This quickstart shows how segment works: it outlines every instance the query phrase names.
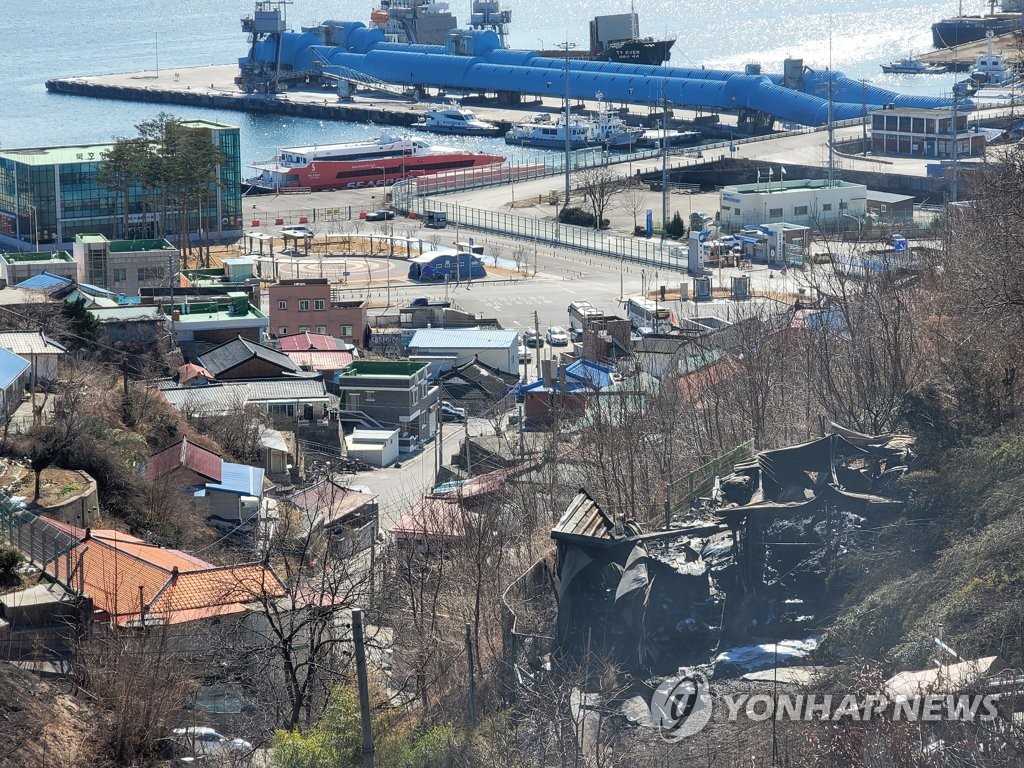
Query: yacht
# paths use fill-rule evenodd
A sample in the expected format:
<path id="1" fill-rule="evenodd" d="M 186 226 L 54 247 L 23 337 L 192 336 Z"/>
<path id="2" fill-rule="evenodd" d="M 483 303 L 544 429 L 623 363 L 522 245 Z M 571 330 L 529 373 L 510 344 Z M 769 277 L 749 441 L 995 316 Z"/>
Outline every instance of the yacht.
<path id="1" fill-rule="evenodd" d="M 499 136 L 502 130 L 497 126 L 480 119 L 470 110 L 454 106 L 445 108 L 427 111 L 421 119 L 414 123 L 412 127 L 419 130 L 440 134 L 477 136 Z"/>
<path id="2" fill-rule="evenodd" d="M 611 149 L 627 149 L 638 145 L 642 140 L 644 131 L 640 128 L 629 127 L 614 111 L 601 106 L 595 115 L 570 115 L 568 130 L 569 146 L 572 150 L 587 147 L 605 147 Z M 566 147 L 566 116 L 560 115 L 554 119 L 548 114 L 541 114 L 516 125 L 506 133 L 505 141 L 509 144 L 559 149 Z"/>
<path id="3" fill-rule="evenodd" d="M 929 65 L 912 58 L 904 58 L 889 64 L 881 65 L 883 72 L 889 74 L 944 74 L 947 70 L 945 66 Z"/>

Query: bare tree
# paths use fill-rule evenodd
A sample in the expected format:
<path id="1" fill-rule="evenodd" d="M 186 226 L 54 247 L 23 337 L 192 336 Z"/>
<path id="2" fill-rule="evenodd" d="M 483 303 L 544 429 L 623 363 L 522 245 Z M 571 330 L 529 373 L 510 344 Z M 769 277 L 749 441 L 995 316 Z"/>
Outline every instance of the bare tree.
<path id="1" fill-rule="evenodd" d="M 648 197 L 645 188 L 632 184 L 623 189 L 619 195 L 617 203 L 619 208 L 631 216 L 633 224 L 634 232 L 638 226 L 638 219 L 645 212 L 648 207 Z"/>
<path id="2" fill-rule="evenodd" d="M 600 229 L 605 216 L 605 212 L 614 197 L 623 191 L 625 182 L 614 166 L 595 166 L 579 171 L 576 175 L 578 188 L 588 202 L 596 221 L 595 227 Z"/>

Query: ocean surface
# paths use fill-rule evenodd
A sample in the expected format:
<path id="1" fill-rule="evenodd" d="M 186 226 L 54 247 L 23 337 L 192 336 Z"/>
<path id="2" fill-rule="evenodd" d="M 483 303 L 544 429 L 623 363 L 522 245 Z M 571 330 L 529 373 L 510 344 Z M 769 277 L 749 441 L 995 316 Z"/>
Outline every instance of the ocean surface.
<path id="1" fill-rule="evenodd" d="M 46 0 L 5 0 L 0 66 L 0 149 L 100 142 L 133 134 L 135 124 L 165 110 L 183 118 L 201 117 L 240 125 L 243 162 L 271 158 L 279 147 L 373 137 L 381 133 L 381 127 L 163 105 L 138 104 L 47 94 L 43 81 L 55 77 L 231 63 L 248 52 L 239 19 L 253 9 L 251 0 Z M 880 64 L 931 48 L 930 23 L 957 12 L 955 0 L 716 0 L 695 3 L 673 0 L 634 0 L 643 35 L 676 37 L 671 64 L 741 69 L 746 63 L 759 62 L 765 72 L 779 72 L 785 56 L 802 57 L 808 66 L 823 68 L 827 66 L 900 92 L 933 95 L 949 94 L 954 76 L 902 76 L 881 74 Z M 513 48 L 549 48 L 566 39 L 588 45 L 588 22 L 594 15 L 629 12 L 626 0 L 505 0 L 513 15 L 509 43 Z M 329 18 L 368 21 L 372 0 L 335 3 L 296 0 L 287 10 L 292 29 Z M 500 140 L 460 140 L 476 148 L 493 150 L 506 147 Z M 461 24 L 468 20 L 470 0 L 450 4 Z M 964 1 L 964 13 L 983 13 L 985 1 Z"/>

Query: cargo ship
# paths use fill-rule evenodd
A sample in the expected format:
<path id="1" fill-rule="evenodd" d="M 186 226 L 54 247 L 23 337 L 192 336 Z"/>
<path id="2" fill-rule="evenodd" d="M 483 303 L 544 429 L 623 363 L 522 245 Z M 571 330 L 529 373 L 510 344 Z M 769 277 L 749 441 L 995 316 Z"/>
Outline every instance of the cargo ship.
<path id="1" fill-rule="evenodd" d="M 465 151 L 454 148 L 431 145 L 424 141 L 409 137 L 399 138 L 383 136 L 374 140 L 281 149 L 274 160 L 252 164 L 258 175 L 246 181 L 253 191 L 287 191 L 293 189 L 323 190 L 328 189 L 354 189 L 389 185 L 404 179 L 429 174 L 503 163 L 505 157 Z"/>
<path id="2" fill-rule="evenodd" d="M 995 12 L 996 0 L 989 0 L 989 14 L 984 16 L 964 15 L 960 5 L 960 13 L 955 17 L 940 20 L 932 25 L 933 46 L 938 49 L 951 47 L 984 39 L 989 32 L 996 36 L 1010 33 L 1021 28 L 1024 15 L 1024 0 L 1002 0 L 1000 13 Z"/>
<path id="3" fill-rule="evenodd" d="M 616 62 L 659 66 L 669 60 L 675 40 L 670 38 L 657 39 L 652 37 L 640 37 L 638 16 L 634 11 L 627 14 L 618 14 L 595 17 L 590 23 L 590 41 L 591 57 L 596 60 L 605 60 Z"/>

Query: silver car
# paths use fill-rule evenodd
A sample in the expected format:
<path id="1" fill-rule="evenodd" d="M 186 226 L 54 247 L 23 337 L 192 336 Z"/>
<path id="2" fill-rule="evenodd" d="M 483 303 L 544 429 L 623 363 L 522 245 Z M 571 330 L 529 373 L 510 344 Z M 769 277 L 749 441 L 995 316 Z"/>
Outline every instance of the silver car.
<path id="1" fill-rule="evenodd" d="M 553 346 L 567 346 L 569 343 L 569 337 L 565 330 L 558 326 L 550 326 L 547 331 L 547 341 Z"/>

